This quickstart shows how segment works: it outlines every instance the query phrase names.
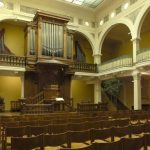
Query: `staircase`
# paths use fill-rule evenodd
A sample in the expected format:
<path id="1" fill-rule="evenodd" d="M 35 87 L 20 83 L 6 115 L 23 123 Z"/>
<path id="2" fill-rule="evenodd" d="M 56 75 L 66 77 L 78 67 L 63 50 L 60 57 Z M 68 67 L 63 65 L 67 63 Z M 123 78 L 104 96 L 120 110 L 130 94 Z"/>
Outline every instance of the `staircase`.
<path id="1" fill-rule="evenodd" d="M 122 103 L 121 100 L 118 99 L 118 98 L 111 95 L 107 93 L 106 94 L 109 98 L 116 106 L 117 110 L 129 110 L 129 108 Z"/>
<path id="2" fill-rule="evenodd" d="M 60 93 L 60 90 L 58 85 L 50 85 L 46 86 L 43 90 L 44 91 L 39 92 L 39 93 L 32 97 L 30 97 L 26 100 L 24 106 L 23 104 L 23 109 L 27 114 L 27 110 L 31 112 L 36 112 L 37 114 L 39 110 L 41 112 L 45 112 L 62 111 L 73 111 L 73 107 L 72 107 L 70 99 L 66 99 L 63 101 L 56 101 L 56 97 L 59 97 Z"/>
<path id="3" fill-rule="evenodd" d="M 119 101 L 119 98 L 116 97 L 111 95 L 108 93 L 103 91 L 105 95 L 105 97 L 106 95 L 109 100 L 110 102 L 111 100 L 111 102 L 116 108 L 116 110 L 129 110 L 129 108 L 122 103 L 120 99 Z"/>

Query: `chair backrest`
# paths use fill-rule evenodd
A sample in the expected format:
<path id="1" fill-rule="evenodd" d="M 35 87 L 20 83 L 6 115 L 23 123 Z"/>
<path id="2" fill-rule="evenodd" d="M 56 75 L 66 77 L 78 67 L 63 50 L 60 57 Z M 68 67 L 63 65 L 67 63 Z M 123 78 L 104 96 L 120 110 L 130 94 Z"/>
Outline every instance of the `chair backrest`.
<path id="1" fill-rule="evenodd" d="M 63 133 L 68 131 L 68 127 L 67 124 L 53 124 L 49 125 L 49 133 L 54 134 Z"/>
<path id="2" fill-rule="evenodd" d="M 115 119 L 113 124 L 115 124 L 112 126 L 118 126 L 116 127 L 120 126 L 119 127 L 127 126 L 131 123 L 130 122 L 129 118 L 123 118 L 121 119 Z"/>
<path id="3" fill-rule="evenodd" d="M 19 121 L 13 121 L 9 122 L 3 122 L 2 126 L 3 125 L 5 127 L 19 127 L 20 123 Z"/>
<path id="4" fill-rule="evenodd" d="M 38 123 L 39 126 L 46 125 L 50 124 L 52 122 L 48 120 L 39 120 Z"/>
<path id="5" fill-rule="evenodd" d="M 42 135 L 38 135 L 40 136 L 29 137 L 23 138 L 25 137 L 12 137 L 11 140 L 11 150 L 30 150 L 36 148 L 41 148 L 42 150 Z"/>
<path id="6" fill-rule="evenodd" d="M 71 131 L 77 131 L 88 130 L 89 128 L 88 122 L 86 121 L 87 122 L 77 123 L 68 123 L 68 130 Z"/>
<path id="7" fill-rule="evenodd" d="M 131 137 L 132 135 L 133 134 L 140 134 L 145 131 L 145 129 L 144 124 L 139 124 L 137 125 L 133 125 L 129 126 L 131 127 Z"/>
<path id="8" fill-rule="evenodd" d="M 92 139 L 92 143 L 94 140 L 101 139 L 99 140 L 104 140 L 108 138 L 111 138 L 112 140 L 113 134 L 113 129 L 111 128 L 107 128 L 105 129 L 92 129 L 91 132 L 92 138 L 91 136 Z"/>
<path id="9" fill-rule="evenodd" d="M 93 129 L 99 129 L 101 126 L 100 122 L 101 124 L 101 122 L 97 120 L 98 121 L 92 121 L 88 122 L 89 129 L 95 128 Z"/>
<path id="10" fill-rule="evenodd" d="M 100 123 L 101 127 L 100 125 L 100 128 L 111 128 L 113 125 L 113 120 L 101 120 Z"/>
<path id="11" fill-rule="evenodd" d="M 67 141 L 67 134 L 68 134 L 66 131 L 65 133 L 55 134 L 47 134 L 43 135 L 43 147 L 50 146 L 60 146 L 67 143 L 68 139 Z"/>
<path id="12" fill-rule="evenodd" d="M 117 141 L 115 142 L 101 143 L 95 143 L 97 142 L 93 143 L 94 147 L 94 150 L 122 150 L 122 148 L 121 141 Z M 132 150 L 130 149 L 125 149 L 128 150 Z"/>
<path id="13" fill-rule="evenodd" d="M 42 134 L 47 133 L 48 127 L 48 125 L 44 125 L 42 126 L 28 126 L 27 128 L 28 136 L 32 136 L 35 135 L 33 136 L 38 135 Z"/>
<path id="14" fill-rule="evenodd" d="M 139 150 L 143 147 L 145 146 L 145 142 L 144 135 L 143 137 L 129 138 L 123 138 L 121 139 L 122 143 L 122 150 Z"/>
<path id="15" fill-rule="evenodd" d="M 26 126 L 22 126 L 18 127 L 6 127 L 5 130 L 5 136 L 8 137 L 20 137 L 26 135 Z"/>
<path id="16" fill-rule="evenodd" d="M 58 148 L 58 150 L 96 150 L 94 145 L 92 143 L 91 145 L 87 145 L 87 146 L 80 148 Z"/>
<path id="17" fill-rule="evenodd" d="M 118 137 L 122 137 L 128 135 L 129 138 L 131 136 L 131 132 L 130 128 L 131 130 L 130 126 L 125 126 L 123 127 L 114 127 L 112 128 L 113 132 L 113 136 L 116 137 L 114 136 Z"/>
<path id="18" fill-rule="evenodd" d="M 83 130 L 81 131 L 69 131 L 68 134 L 68 147 L 71 147 L 71 143 L 75 143 L 73 142 L 78 143 L 83 143 L 87 141 L 91 141 L 91 130 Z"/>

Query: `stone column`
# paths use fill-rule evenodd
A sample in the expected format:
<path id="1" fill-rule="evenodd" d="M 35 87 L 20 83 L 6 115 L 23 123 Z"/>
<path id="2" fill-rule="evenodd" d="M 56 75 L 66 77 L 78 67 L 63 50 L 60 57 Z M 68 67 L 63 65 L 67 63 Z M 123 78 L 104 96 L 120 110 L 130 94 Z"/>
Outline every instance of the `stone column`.
<path id="1" fill-rule="evenodd" d="M 100 102 L 102 102 L 101 97 L 101 81 L 97 81 L 94 85 L 94 103 L 96 104 Z"/>
<path id="2" fill-rule="evenodd" d="M 135 72 L 134 74 L 133 72 L 133 76 L 134 88 L 134 110 L 141 110 L 142 106 L 141 101 L 141 74 L 139 72 Z"/>
<path id="3" fill-rule="evenodd" d="M 93 55 L 94 57 L 94 64 L 101 64 L 101 54 L 95 54 Z"/>
<path id="4" fill-rule="evenodd" d="M 139 44 L 140 38 L 133 38 L 135 39 L 131 39 L 133 46 L 133 63 L 136 63 L 137 61 L 137 52 L 139 49 Z"/>
<path id="5" fill-rule="evenodd" d="M 24 75 L 22 75 L 20 76 L 21 82 L 21 98 L 24 98 Z"/>

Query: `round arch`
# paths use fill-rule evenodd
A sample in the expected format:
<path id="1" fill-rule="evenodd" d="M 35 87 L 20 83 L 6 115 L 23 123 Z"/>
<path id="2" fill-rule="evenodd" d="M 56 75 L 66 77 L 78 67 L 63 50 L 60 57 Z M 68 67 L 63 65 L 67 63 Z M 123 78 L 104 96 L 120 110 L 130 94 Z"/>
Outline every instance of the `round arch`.
<path id="1" fill-rule="evenodd" d="M 134 32 L 134 28 L 133 24 L 129 19 L 125 18 L 122 19 L 121 19 L 112 23 L 113 24 L 110 24 L 104 29 L 103 30 L 101 33 L 98 42 L 99 40 L 99 49 L 98 53 L 101 54 L 102 45 L 106 36 L 111 29 L 115 26 L 119 24 L 122 24 L 127 26 L 128 27 L 131 34 L 132 39 L 135 33 Z"/>
<path id="2" fill-rule="evenodd" d="M 14 15 L 9 15 L 3 16 L 4 15 L 0 16 L 0 21 L 11 20 L 17 19 L 16 18 L 16 16 Z"/>
<path id="3" fill-rule="evenodd" d="M 90 44 L 92 49 L 93 54 L 94 52 L 94 39 L 91 34 L 87 33 L 89 32 L 76 28 L 78 29 L 73 29 L 68 27 L 68 29 L 76 31 L 83 35 L 85 38 L 86 36 L 86 38 Z"/>
<path id="4" fill-rule="evenodd" d="M 146 3 L 143 8 L 142 8 L 135 21 L 135 39 L 136 37 L 140 39 L 140 34 L 143 23 L 145 18 L 149 12 L 150 10 L 150 1 L 147 5 Z"/>

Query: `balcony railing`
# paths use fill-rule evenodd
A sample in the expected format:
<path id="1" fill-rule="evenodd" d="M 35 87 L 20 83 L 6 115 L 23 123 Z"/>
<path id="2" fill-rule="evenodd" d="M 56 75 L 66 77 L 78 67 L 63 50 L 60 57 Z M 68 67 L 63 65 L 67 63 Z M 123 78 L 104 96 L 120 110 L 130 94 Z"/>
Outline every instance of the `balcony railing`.
<path id="1" fill-rule="evenodd" d="M 132 57 L 130 56 L 122 56 L 117 58 L 116 58 L 109 61 L 103 63 L 99 66 L 99 70 L 100 72 L 109 71 L 120 68 L 125 67 L 131 67 L 133 63 L 132 61 Z"/>
<path id="2" fill-rule="evenodd" d="M 78 62 L 74 63 L 71 65 L 70 66 L 70 70 L 82 72 L 91 72 L 96 73 L 97 71 L 97 65 L 95 64 L 81 63 L 76 63 Z"/>
<path id="3" fill-rule="evenodd" d="M 150 60 L 150 48 L 144 48 L 146 49 L 139 50 L 137 53 L 137 62 L 145 62 Z"/>
<path id="4" fill-rule="evenodd" d="M 4 54 L 0 54 L 0 65 L 8 66 L 12 66 L 19 67 L 17 66 L 21 67 L 25 66 L 25 57 L 21 56 L 10 55 Z"/>

